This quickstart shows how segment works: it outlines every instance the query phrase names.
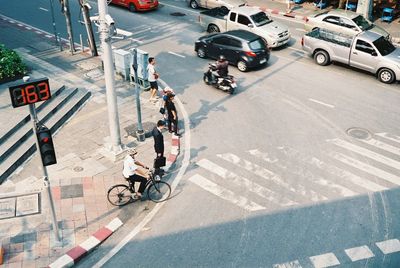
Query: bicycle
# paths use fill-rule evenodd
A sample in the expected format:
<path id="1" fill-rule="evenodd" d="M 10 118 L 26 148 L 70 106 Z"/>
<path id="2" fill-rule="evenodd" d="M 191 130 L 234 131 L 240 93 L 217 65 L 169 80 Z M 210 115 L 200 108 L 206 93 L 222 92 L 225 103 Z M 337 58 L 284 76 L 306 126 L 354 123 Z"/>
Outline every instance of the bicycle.
<path id="1" fill-rule="evenodd" d="M 155 174 L 155 170 L 151 169 L 149 172 L 149 178 L 146 183 L 145 192 L 147 188 L 147 195 L 149 199 L 156 203 L 165 201 L 170 197 L 171 191 L 171 187 L 167 182 L 161 181 L 161 174 Z M 107 198 L 110 203 L 115 206 L 123 206 L 129 203 L 133 199 L 132 196 L 135 192 L 134 185 L 129 179 L 125 179 L 128 181 L 129 185 L 123 184 L 118 184 L 113 186 L 108 190 L 107 194 Z"/>

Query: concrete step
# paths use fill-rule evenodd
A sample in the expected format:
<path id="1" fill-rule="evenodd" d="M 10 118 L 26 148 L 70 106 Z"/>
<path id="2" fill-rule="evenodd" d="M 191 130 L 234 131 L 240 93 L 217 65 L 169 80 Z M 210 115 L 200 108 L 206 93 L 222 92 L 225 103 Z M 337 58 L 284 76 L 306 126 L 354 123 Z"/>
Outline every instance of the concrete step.
<path id="1" fill-rule="evenodd" d="M 31 127 L 32 125 L 30 122 L 30 116 L 28 112 L 26 112 L 26 115 L 0 138 L 0 155 L 2 155 L 1 150 L 3 146 L 3 144 L 10 140 L 10 137 L 13 137 L 13 141 L 16 138 L 13 136 L 25 126 L 28 125 Z M 43 110 L 48 106 L 53 103 L 57 103 L 57 99 L 56 97 L 60 95 L 65 89 L 65 85 L 56 90 L 51 92 L 52 96 L 53 97 L 49 100 L 44 102 L 39 103 L 36 108 L 37 114 L 38 112 L 39 117 L 43 114 Z"/>
<path id="2" fill-rule="evenodd" d="M 59 101 L 59 103 L 66 101 L 60 106 L 56 106 L 49 110 L 48 114 L 49 116 L 46 121 L 46 126 L 52 131 L 53 135 L 67 120 L 71 118 L 76 111 L 80 108 L 91 95 L 89 91 L 81 89 L 75 89 L 73 95 L 72 92 L 66 97 Z M 37 150 L 35 142 L 35 138 L 31 132 L 20 145 L 15 147 L 14 151 L 6 157 L 4 161 L 0 161 L 0 184 L 10 176 L 20 166 L 30 158 L 34 153 Z"/>
<path id="3" fill-rule="evenodd" d="M 25 120 L 20 122 L 25 122 L 25 124 L 19 126 L 18 130 L 15 130 L 13 134 L 8 136 L 4 143 L 0 145 L 0 163 L 4 161 L 25 141 L 31 136 L 33 135 L 32 124 L 30 120 L 30 116 L 28 115 L 28 119 L 26 122 Z M 78 89 L 69 89 L 61 91 L 57 96 L 53 96 L 51 100 L 43 103 L 38 107 L 37 111 L 38 118 L 42 123 L 46 123 L 50 118 L 53 115 L 65 105 L 78 91 Z"/>

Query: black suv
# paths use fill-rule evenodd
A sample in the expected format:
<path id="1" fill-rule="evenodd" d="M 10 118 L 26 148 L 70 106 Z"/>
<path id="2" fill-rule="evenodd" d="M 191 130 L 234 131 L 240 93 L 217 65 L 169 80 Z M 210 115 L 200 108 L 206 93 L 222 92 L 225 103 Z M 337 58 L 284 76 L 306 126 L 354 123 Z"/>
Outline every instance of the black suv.
<path id="1" fill-rule="evenodd" d="M 232 31 L 228 31 L 223 33 L 216 33 L 201 37 L 195 42 L 195 50 L 200 58 L 205 58 L 207 57 L 216 59 L 221 55 L 225 56 L 229 63 L 237 66 L 240 71 L 244 72 L 251 68 L 266 64 L 270 56 L 270 52 L 264 40 L 259 36 L 246 30 L 236 30 Z"/>

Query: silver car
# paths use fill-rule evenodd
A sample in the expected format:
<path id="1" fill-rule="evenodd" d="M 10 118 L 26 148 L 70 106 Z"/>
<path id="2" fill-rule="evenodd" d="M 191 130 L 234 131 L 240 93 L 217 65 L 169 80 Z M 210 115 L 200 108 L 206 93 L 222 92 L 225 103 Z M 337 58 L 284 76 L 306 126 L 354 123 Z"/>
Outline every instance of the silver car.
<path id="1" fill-rule="evenodd" d="M 225 7 L 229 9 L 236 7 L 243 6 L 247 5 L 246 1 L 242 0 L 187 0 L 191 8 L 196 9 L 199 7 L 210 9 L 217 7 Z"/>
<path id="2" fill-rule="evenodd" d="M 368 20 L 361 15 L 351 11 L 339 10 L 333 10 L 324 12 L 318 14 L 313 17 L 309 17 L 307 22 L 305 24 L 305 28 L 308 32 L 318 28 L 324 29 L 353 36 L 367 30 L 371 32 L 374 32 L 389 39 L 389 34 L 387 31 Z"/>

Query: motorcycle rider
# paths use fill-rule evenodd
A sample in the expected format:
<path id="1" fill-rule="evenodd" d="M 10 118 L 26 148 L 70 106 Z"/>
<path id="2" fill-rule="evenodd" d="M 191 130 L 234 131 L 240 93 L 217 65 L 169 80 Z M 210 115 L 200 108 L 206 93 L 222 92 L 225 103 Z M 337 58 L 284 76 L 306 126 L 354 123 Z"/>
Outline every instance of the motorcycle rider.
<path id="1" fill-rule="evenodd" d="M 220 55 L 218 60 L 216 63 L 216 67 L 214 71 L 212 72 L 213 76 L 213 81 L 218 81 L 216 80 L 220 77 L 226 77 L 228 74 L 228 66 L 229 64 L 225 57 L 226 56 Z"/>

